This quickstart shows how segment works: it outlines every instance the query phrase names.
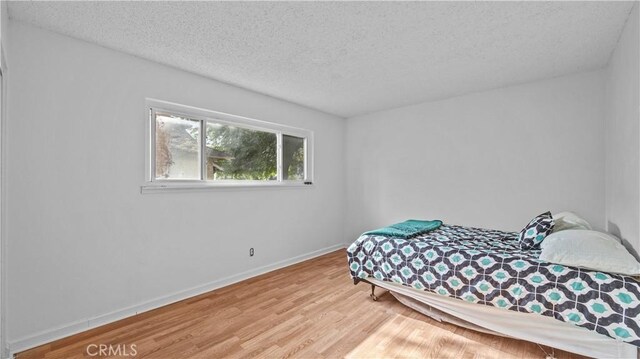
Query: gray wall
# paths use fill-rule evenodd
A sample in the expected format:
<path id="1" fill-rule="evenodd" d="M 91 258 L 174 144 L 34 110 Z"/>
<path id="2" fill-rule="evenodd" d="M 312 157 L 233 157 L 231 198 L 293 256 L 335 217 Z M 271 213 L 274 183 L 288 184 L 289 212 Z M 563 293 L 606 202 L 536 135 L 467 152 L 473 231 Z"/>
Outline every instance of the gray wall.
<path id="1" fill-rule="evenodd" d="M 6 84 L 8 78 L 5 49 L 8 43 L 7 39 L 8 15 L 7 2 L 0 2 L 0 66 L 3 72 L 2 88 L 0 91 L 1 104 L 0 109 L 0 356 L 6 357 L 10 354 L 5 352 L 6 344 L 6 285 L 5 256 L 5 248 L 4 228 L 2 218 L 4 218 L 5 207 L 4 190 L 4 145 L 4 131 L 6 104 Z"/>
<path id="2" fill-rule="evenodd" d="M 640 81 L 639 16 L 638 4 L 636 3 L 626 24 L 616 49 L 612 56 L 607 71 L 606 120 L 606 218 L 609 230 L 624 239 L 628 246 L 634 246 L 637 253 L 640 248 L 640 206 L 640 118 L 639 114 L 640 102 L 639 85 Z"/>
<path id="3" fill-rule="evenodd" d="M 7 146 L 8 264 L 8 337 L 15 347 L 27 346 L 116 318 L 118 313 L 132 314 L 125 309 L 150 303 L 163 304 L 163 299 L 203 286 L 259 268 L 342 245 L 344 213 L 344 123 L 342 119 L 63 36 L 11 21 L 10 26 L 11 79 Z M 312 130 L 315 136 L 315 186 L 308 188 L 280 189 L 222 190 L 186 193 L 139 194 L 145 179 L 145 96 Z M 256 257 L 248 257 L 249 247 L 255 247 Z"/>
<path id="4" fill-rule="evenodd" d="M 347 236 L 354 238 L 363 231 L 409 218 L 441 219 L 449 223 L 519 231 L 532 217 L 546 210 L 556 211 L 573 210 L 598 227 L 604 228 L 604 72 L 598 71 L 488 91 L 347 119 L 348 217 Z"/>

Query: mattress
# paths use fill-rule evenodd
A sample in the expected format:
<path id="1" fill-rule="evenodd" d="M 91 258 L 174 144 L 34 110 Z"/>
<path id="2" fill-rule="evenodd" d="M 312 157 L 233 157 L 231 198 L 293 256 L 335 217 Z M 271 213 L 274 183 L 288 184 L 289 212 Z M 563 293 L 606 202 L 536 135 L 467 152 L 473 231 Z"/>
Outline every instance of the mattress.
<path id="1" fill-rule="evenodd" d="M 444 224 L 438 229 L 410 239 L 402 239 L 362 234 L 347 250 L 351 276 L 356 279 L 369 277 L 468 302 L 513 311 L 550 317 L 640 347 L 640 283 L 630 277 L 563 266 L 538 260 L 540 250 L 520 250 L 517 240 L 517 233 Z"/>

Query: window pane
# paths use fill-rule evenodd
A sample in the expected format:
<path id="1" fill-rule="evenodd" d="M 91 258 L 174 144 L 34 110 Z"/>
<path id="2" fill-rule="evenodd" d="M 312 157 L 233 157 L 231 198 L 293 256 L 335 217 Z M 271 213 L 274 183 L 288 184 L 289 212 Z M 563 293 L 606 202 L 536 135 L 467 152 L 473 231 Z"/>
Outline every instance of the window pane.
<path id="1" fill-rule="evenodd" d="M 199 157 L 200 149 L 200 125 L 199 121 L 187 119 L 171 115 L 156 114 L 156 144 L 155 142 L 156 179 L 200 179 L 200 161 Z"/>
<path id="2" fill-rule="evenodd" d="M 283 135 L 283 180 L 304 180 L 304 138 L 301 138 L 287 135 Z"/>
<path id="3" fill-rule="evenodd" d="M 206 127 L 206 151 L 207 169 L 206 180 L 277 180 L 277 139 L 276 134 L 267 132 L 246 129 L 209 122 Z"/>

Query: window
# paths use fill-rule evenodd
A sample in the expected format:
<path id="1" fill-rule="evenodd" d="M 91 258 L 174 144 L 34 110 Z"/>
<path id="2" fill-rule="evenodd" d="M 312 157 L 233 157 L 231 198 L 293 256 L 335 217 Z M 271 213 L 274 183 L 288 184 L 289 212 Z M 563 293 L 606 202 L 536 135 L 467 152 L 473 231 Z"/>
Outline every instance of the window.
<path id="1" fill-rule="evenodd" d="M 147 157 L 147 184 L 142 189 L 186 188 L 240 186 L 291 186 L 312 184 L 312 157 L 313 133 L 309 131 L 217 112 L 199 109 L 155 100 L 147 100 L 149 111 L 149 127 Z"/>

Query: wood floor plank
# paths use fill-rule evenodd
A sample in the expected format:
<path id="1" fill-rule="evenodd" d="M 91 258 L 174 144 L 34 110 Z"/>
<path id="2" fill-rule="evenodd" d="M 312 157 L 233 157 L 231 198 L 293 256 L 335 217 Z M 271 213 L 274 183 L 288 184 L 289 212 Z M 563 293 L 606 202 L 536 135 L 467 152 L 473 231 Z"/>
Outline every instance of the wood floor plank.
<path id="1" fill-rule="evenodd" d="M 348 274 L 346 254 L 343 249 L 326 255 L 160 308 L 41 346 L 18 354 L 18 359 L 45 358 L 88 358 L 87 345 L 136 345 L 137 358 L 329 358 L 542 358 L 546 356 L 536 344 L 481 333 L 433 320 L 400 304 L 395 298 L 382 290 L 378 290 L 379 301 L 373 302 L 369 297 L 370 286 L 363 284 L 354 286 Z M 580 356 L 556 350 L 557 359 L 572 359 Z"/>

